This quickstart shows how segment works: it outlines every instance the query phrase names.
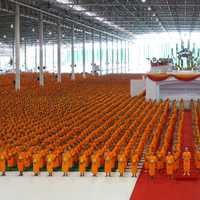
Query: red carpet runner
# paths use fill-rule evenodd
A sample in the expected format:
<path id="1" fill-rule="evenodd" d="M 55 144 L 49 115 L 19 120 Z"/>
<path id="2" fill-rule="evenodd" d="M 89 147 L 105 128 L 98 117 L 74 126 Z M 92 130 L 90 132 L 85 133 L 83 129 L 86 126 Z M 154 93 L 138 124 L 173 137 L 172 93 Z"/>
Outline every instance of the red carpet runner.
<path id="1" fill-rule="evenodd" d="M 148 175 L 147 175 L 143 172 L 142 172 L 136 184 L 135 188 L 131 197 L 130 200 L 200 200 L 200 181 L 199 179 L 195 181 L 184 180 L 170 180 L 164 175 L 157 175 L 156 179 L 154 180 L 149 179 Z M 192 145 L 193 141 L 192 134 L 192 116 L 191 112 L 187 111 L 185 111 L 184 118 L 183 139 L 183 146 L 188 146 L 192 151 Z M 177 173 L 181 173 L 182 169 L 180 172 Z"/>

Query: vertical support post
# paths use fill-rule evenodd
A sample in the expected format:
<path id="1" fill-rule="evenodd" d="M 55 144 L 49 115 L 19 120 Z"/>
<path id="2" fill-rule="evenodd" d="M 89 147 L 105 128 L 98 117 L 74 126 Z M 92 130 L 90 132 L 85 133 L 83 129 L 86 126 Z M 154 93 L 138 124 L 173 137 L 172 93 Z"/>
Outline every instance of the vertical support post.
<path id="1" fill-rule="evenodd" d="M 55 71 L 55 55 L 54 46 L 54 42 L 52 45 L 52 57 L 53 55 L 52 60 L 52 64 L 53 74 Z"/>
<path id="2" fill-rule="evenodd" d="M 16 74 L 15 87 L 16 91 L 20 90 L 20 6 L 16 4 L 15 19 L 15 60 Z"/>
<path id="3" fill-rule="evenodd" d="M 112 36 L 112 74 L 114 74 L 114 38 Z"/>
<path id="4" fill-rule="evenodd" d="M 99 44 L 100 58 L 100 75 L 102 75 L 102 35 L 100 32 L 99 37 Z"/>
<path id="5" fill-rule="evenodd" d="M 25 68 L 25 72 L 27 72 L 27 51 L 26 40 L 24 40 L 24 62 Z"/>
<path id="6" fill-rule="evenodd" d="M 61 29 L 60 21 L 57 28 L 58 28 L 58 37 L 57 52 L 57 68 L 58 66 L 57 73 L 57 81 L 60 82 L 61 82 L 61 42 L 62 38 Z"/>
<path id="7" fill-rule="evenodd" d="M 109 55 L 108 50 L 108 36 L 106 36 L 106 74 L 110 73 L 109 72 L 109 56 L 108 53 Z"/>
<path id="8" fill-rule="evenodd" d="M 83 78 L 86 78 L 86 72 L 85 74 L 86 70 L 85 71 L 86 64 L 86 54 L 85 50 L 86 46 L 85 47 L 86 40 L 86 36 L 85 29 L 83 29 Z"/>
<path id="9" fill-rule="evenodd" d="M 74 49 L 74 26 L 73 24 L 72 29 L 71 44 L 71 62 L 72 72 L 71 79 L 74 80 L 75 80 L 75 71 L 74 73 L 75 64 Z"/>
<path id="10" fill-rule="evenodd" d="M 117 73 L 119 73 L 119 41 L 117 37 L 117 51 L 116 49 L 117 53 L 116 51 L 117 56 L 116 54 L 117 58 L 116 56 L 116 61 Z"/>
<path id="11" fill-rule="evenodd" d="M 127 48 L 127 44 L 125 40 L 125 46 L 124 53 L 124 57 L 125 69 L 125 73 L 127 73 L 127 57 L 126 53 L 128 52 L 126 52 Z"/>
<path id="12" fill-rule="evenodd" d="M 45 61 L 47 61 L 46 57 L 47 59 L 46 52 L 46 47 L 47 43 L 45 43 L 44 46 L 44 66 L 46 67 L 47 66 L 47 62 Z"/>
<path id="13" fill-rule="evenodd" d="M 43 42 L 44 38 L 43 33 L 44 30 L 42 29 L 44 28 L 43 25 L 43 14 L 40 14 L 40 20 L 39 35 L 39 44 L 40 52 L 39 50 L 40 54 L 40 73 L 39 80 L 40 78 L 39 82 L 40 80 L 40 86 L 44 86 L 44 81 L 43 66 Z"/>
<path id="14" fill-rule="evenodd" d="M 130 72 L 130 48 L 129 50 L 130 46 L 130 43 L 128 43 L 128 47 L 127 52 L 128 50 L 127 55 L 128 53 L 127 57 L 129 58 L 127 58 L 128 62 L 127 60 L 128 64 L 128 72 Z"/>
<path id="15" fill-rule="evenodd" d="M 12 61 L 13 63 L 12 62 L 13 68 L 13 73 L 15 69 L 15 38 L 13 35 L 14 40 L 13 38 L 12 49 Z"/>
<path id="16" fill-rule="evenodd" d="M 120 55 L 121 61 L 120 60 L 121 67 L 121 73 L 123 73 L 123 43 L 121 39 L 121 44 L 120 53 L 121 57 Z"/>
<path id="17" fill-rule="evenodd" d="M 95 61 L 94 48 L 94 31 L 92 31 L 92 65 L 91 63 L 92 67 L 92 75 L 95 75 Z"/>
<path id="18" fill-rule="evenodd" d="M 37 61 L 37 42 L 36 40 L 35 49 L 35 72 L 37 72 L 37 66 L 38 68 Z"/>

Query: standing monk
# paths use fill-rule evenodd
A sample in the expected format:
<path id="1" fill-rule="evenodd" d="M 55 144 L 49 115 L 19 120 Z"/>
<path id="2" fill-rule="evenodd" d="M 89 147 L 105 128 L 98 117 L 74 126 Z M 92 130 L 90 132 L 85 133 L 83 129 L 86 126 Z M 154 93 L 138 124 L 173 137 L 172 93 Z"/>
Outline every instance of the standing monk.
<path id="1" fill-rule="evenodd" d="M 131 159 L 131 167 L 132 177 L 136 177 L 137 173 L 137 168 L 139 157 L 138 159 L 138 154 L 134 154 Z"/>
<path id="2" fill-rule="evenodd" d="M 50 176 L 54 175 L 53 174 L 54 164 L 55 157 L 51 150 L 49 150 L 49 154 L 47 156 L 47 160 L 46 158 L 47 164 L 46 165 L 49 177 Z"/>
<path id="3" fill-rule="evenodd" d="M 96 176 L 98 172 L 100 164 L 100 159 L 98 153 L 97 153 L 93 155 L 92 155 L 91 159 L 92 163 L 92 167 L 91 168 L 93 176 Z"/>
<path id="4" fill-rule="evenodd" d="M 87 164 L 87 159 L 85 154 L 84 153 L 81 157 L 80 155 L 79 162 L 79 166 L 80 176 L 84 176 L 86 170 Z"/>
<path id="5" fill-rule="evenodd" d="M 72 164 L 72 160 L 71 153 L 69 151 L 65 150 L 62 156 L 62 166 L 63 176 L 68 176 L 69 170 L 70 169 Z"/>
<path id="6" fill-rule="evenodd" d="M 174 167 L 175 161 L 173 156 L 170 151 L 169 153 L 168 151 L 168 154 L 166 158 L 166 172 L 167 176 L 171 177 L 172 179 L 174 171 L 175 168 Z"/>
<path id="7" fill-rule="evenodd" d="M 119 155 L 118 158 L 118 169 L 121 177 L 122 176 L 123 176 L 125 171 L 126 163 L 126 158 L 124 154 L 123 153 Z"/>
<path id="8" fill-rule="evenodd" d="M 25 156 L 25 152 L 23 151 L 18 154 L 17 165 L 19 173 L 19 176 L 23 176 L 24 166 Z"/>
<path id="9" fill-rule="evenodd" d="M 190 166 L 191 154 L 188 149 L 188 147 L 186 147 L 184 152 L 183 153 L 182 157 L 183 159 L 183 165 L 184 175 L 183 173 L 184 177 L 186 175 L 190 176 Z"/>
<path id="10" fill-rule="evenodd" d="M 112 152 L 109 152 L 105 154 L 105 165 L 104 163 L 105 167 L 104 165 L 104 170 L 106 174 L 106 178 L 107 176 L 111 176 L 112 166 Z"/>
<path id="11" fill-rule="evenodd" d="M 2 172 L 2 176 L 5 176 L 6 174 L 6 160 L 7 154 L 5 150 L 1 149 L 0 154 L 0 171 Z"/>
<path id="12" fill-rule="evenodd" d="M 41 156 L 39 153 L 37 153 L 33 155 L 33 170 L 34 176 L 38 176 L 40 172 Z"/>
<path id="13" fill-rule="evenodd" d="M 195 161 L 196 167 L 199 171 L 200 169 L 200 148 L 196 151 L 195 156 Z"/>
<path id="14" fill-rule="evenodd" d="M 155 155 L 153 154 L 149 156 L 148 169 L 149 167 L 149 174 L 151 178 L 155 177 L 156 171 L 156 167 L 157 159 Z"/>

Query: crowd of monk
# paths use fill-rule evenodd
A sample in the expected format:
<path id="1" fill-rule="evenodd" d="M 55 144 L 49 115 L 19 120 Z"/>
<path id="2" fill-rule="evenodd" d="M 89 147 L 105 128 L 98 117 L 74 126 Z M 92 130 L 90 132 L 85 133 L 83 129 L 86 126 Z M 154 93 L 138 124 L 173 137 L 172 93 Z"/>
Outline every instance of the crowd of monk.
<path id="1" fill-rule="evenodd" d="M 55 80 L 51 75 L 47 74 L 45 76 L 46 83 L 44 88 L 39 88 L 35 76 L 26 74 L 21 76 L 23 84 L 22 89 L 19 93 L 14 93 L 11 84 L 12 76 L 1 77 L 2 87 L 0 87 L 0 94 L 2 98 L 0 105 L 0 170 L 2 175 L 6 175 L 7 170 L 18 170 L 21 177 L 26 170 L 32 170 L 34 175 L 38 176 L 42 170 L 46 170 L 51 177 L 54 171 L 58 169 L 62 170 L 64 176 L 68 176 L 70 171 L 77 166 L 81 176 L 84 176 L 86 171 L 90 170 L 94 176 L 97 176 L 99 171 L 103 170 L 106 176 L 111 176 L 113 171 L 118 171 L 120 176 L 123 176 L 130 162 L 130 168 L 133 178 L 137 175 L 139 165 L 144 158 L 144 168 L 152 178 L 158 173 L 164 170 L 169 177 L 173 177 L 173 175 L 180 167 L 179 162 L 183 160 L 184 175 L 190 175 L 190 163 L 192 156 L 187 147 L 183 151 L 182 136 L 184 105 L 183 101 L 180 102 L 179 109 L 177 107 L 178 102 L 174 101 L 171 109 L 169 100 L 157 102 L 150 101 L 146 101 L 142 94 L 132 99 L 129 95 L 129 82 L 132 75 L 110 76 L 99 78 L 90 77 L 86 79 L 77 77 L 77 81 L 72 81 L 64 77 L 62 84 L 55 84 Z M 199 103 L 192 104 L 194 119 L 199 120 Z M 195 135 L 199 143 L 199 123 L 196 122 Z M 196 159 L 198 151 L 195 155 L 197 167 L 200 168 L 200 159 Z"/>

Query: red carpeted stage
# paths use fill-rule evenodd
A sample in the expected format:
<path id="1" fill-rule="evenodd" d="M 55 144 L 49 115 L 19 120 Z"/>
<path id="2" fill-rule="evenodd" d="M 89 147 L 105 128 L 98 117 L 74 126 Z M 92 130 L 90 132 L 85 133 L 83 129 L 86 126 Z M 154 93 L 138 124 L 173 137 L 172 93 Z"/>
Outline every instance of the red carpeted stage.
<path id="1" fill-rule="evenodd" d="M 163 174 L 158 174 L 154 180 L 151 180 L 147 174 L 143 171 L 140 176 L 134 190 L 130 200 L 199 200 L 200 198 L 200 180 L 198 176 L 199 172 L 197 172 L 194 168 L 194 160 L 192 160 L 191 167 L 192 170 L 191 177 L 187 178 L 188 177 L 183 177 L 182 173 L 183 175 L 182 169 L 179 170 L 176 175 L 174 180 L 170 180 Z M 183 138 L 183 148 L 187 146 L 188 148 L 189 146 L 190 151 L 193 151 L 193 146 L 192 123 L 192 113 L 189 111 L 185 111 L 184 117 Z"/>

